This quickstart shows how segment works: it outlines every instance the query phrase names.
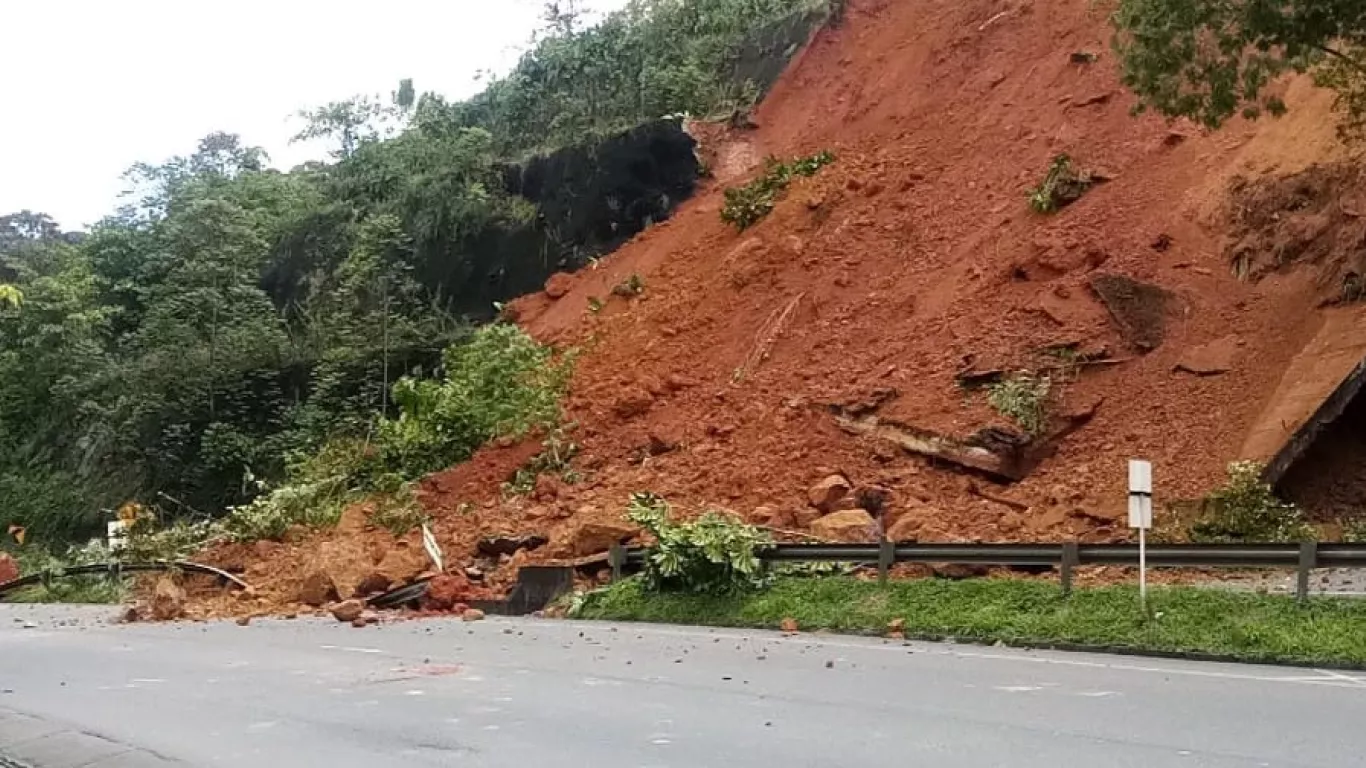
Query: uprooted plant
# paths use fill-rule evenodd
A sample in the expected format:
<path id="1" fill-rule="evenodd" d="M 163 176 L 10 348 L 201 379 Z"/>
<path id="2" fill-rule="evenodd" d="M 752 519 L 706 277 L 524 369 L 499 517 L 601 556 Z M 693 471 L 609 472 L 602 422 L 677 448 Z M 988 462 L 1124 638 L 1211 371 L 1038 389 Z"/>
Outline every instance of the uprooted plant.
<path id="1" fill-rule="evenodd" d="M 626 517 L 655 537 L 656 541 L 647 554 L 643 574 L 647 588 L 654 591 L 711 594 L 727 594 L 766 587 L 771 581 L 771 573 L 757 554 L 772 543 L 768 533 L 721 512 L 709 511 L 692 521 L 680 523 L 671 519 L 669 506 L 665 500 L 651 493 L 632 494 Z"/>
<path id="2" fill-rule="evenodd" d="M 1031 436 L 1039 436 L 1047 429 L 1051 416 L 1054 391 L 1052 377 L 1027 371 L 1020 371 L 988 386 L 987 398 L 990 405 L 1001 414 L 1013 420 Z"/>
<path id="3" fill-rule="evenodd" d="M 779 198 L 796 176 L 810 177 L 815 175 L 821 168 L 834 162 L 835 156 L 829 151 L 823 151 L 816 154 L 785 163 L 769 156 L 763 174 L 744 186 L 725 189 L 724 195 L 725 202 L 721 212 L 722 220 L 742 231 L 753 225 L 770 213 Z"/>
<path id="4" fill-rule="evenodd" d="M 1077 170 L 1068 155 L 1060 154 L 1054 158 L 1042 183 L 1028 192 L 1029 206 L 1038 213 L 1053 213 L 1078 200 L 1097 180 L 1090 172 Z"/>
<path id="5" fill-rule="evenodd" d="M 1279 499 L 1270 484 L 1262 478 L 1262 465 L 1252 461 L 1236 461 L 1227 466 L 1227 482 L 1206 497 L 1199 517 L 1191 527 L 1191 538 L 1196 541 L 1223 542 L 1278 542 L 1312 539 L 1313 531 L 1297 506 Z"/>
<path id="6" fill-rule="evenodd" d="M 542 442 L 542 450 L 516 471 L 512 479 L 503 484 L 504 495 L 523 495 L 531 492 L 535 487 L 537 479 L 543 474 L 552 474 L 567 485 L 579 482 L 580 474 L 571 466 L 571 461 L 579 453 L 579 446 L 567 438 L 565 429 L 556 429 Z"/>

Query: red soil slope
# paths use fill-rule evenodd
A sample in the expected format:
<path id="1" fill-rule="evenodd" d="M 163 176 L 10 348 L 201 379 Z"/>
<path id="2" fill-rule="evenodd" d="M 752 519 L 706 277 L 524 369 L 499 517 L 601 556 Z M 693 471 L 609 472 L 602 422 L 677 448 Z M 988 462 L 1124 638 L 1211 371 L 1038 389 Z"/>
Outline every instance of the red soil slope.
<path id="1" fill-rule="evenodd" d="M 1292 113 L 1281 121 L 1234 125 L 1214 134 L 1129 113 L 1134 100 L 1118 84 L 1106 18 L 1091 0 L 851 0 L 845 23 L 821 33 L 754 116 L 758 130 L 711 137 L 704 146 L 718 177 L 672 219 L 647 231 L 593 269 L 574 275 L 563 297 L 530 296 L 513 305 L 520 323 L 541 340 L 583 349 L 566 408 L 585 481 L 572 486 L 544 481 L 533 497 L 503 498 L 499 487 L 536 449 L 536 443 L 486 449 L 468 463 L 427 479 L 424 496 L 450 563 L 471 563 L 477 537 L 494 532 L 547 534 L 553 543 L 491 569 L 490 586 L 506 585 L 517 563 L 574 555 L 574 538 L 586 523 L 617 523 L 631 491 L 654 490 L 685 511 L 711 506 L 795 525 L 788 514 L 808 509 L 807 488 L 833 471 L 888 492 L 887 512 L 924 523 L 919 536 L 1001 540 L 1122 538 L 1125 459 L 1153 459 L 1157 493 L 1166 500 L 1197 497 L 1219 481 L 1297 350 L 1319 329 L 1321 288 L 1307 270 L 1283 269 L 1255 283 L 1238 281 L 1229 268 L 1227 194 L 1230 178 L 1280 176 L 1338 157 L 1325 95 L 1298 81 L 1287 87 Z M 1068 342 L 1126 362 L 1088 368 L 1061 386 L 1061 412 L 1095 409 L 1095 417 L 1020 483 L 1002 486 L 841 431 L 828 408 L 877 398 L 880 417 L 959 438 L 1007 422 L 955 380 L 959 370 L 1037 365 L 1039 347 Z M 797 182 L 770 217 L 740 235 L 718 219 L 723 187 L 751 176 L 760 157 L 807 154 L 827 148 L 839 159 L 813 179 Z M 385 552 L 388 533 L 352 530 L 290 544 L 253 559 L 247 571 L 262 595 L 231 610 L 280 609 L 325 549 Z M 1162 343 L 1147 353 L 1131 345 L 1088 285 L 1097 275 L 1122 275 L 1159 285 L 1172 293 Z M 1059 152 L 1110 178 L 1056 216 L 1030 212 L 1025 197 Z M 1203 377 L 1177 370 L 1179 363 L 1210 343 L 1228 371 Z M 611 288 L 636 273 L 647 287 L 635 299 L 612 296 Z M 1071 53 L 1099 53 L 1094 64 L 1072 63 Z"/>

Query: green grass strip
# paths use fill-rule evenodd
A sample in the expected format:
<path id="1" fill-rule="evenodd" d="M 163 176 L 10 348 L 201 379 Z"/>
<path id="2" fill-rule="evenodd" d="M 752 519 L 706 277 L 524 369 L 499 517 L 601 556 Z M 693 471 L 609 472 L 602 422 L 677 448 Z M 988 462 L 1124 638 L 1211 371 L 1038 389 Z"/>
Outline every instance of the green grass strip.
<path id="1" fill-rule="evenodd" d="M 638 579 L 629 579 L 587 595 L 575 615 L 579 618 L 776 629 L 784 618 L 794 618 L 803 631 L 825 630 L 861 634 L 882 634 L 893 619 L 904 619 L 907 636 L 1030 646 L 1084 647 L 1141 653 L 1180 654 L 1245 661 L 1366 667 L 1366 600 L 1347 598 L 1314 598 L 1302 606 L 1289 597 L 1195 587 L 1163 587 L 1150 590 L 1151 619 L 1139 610 L 1137 589 L 1127 586 L 1081 589 L 1064 598 L 1057 584 L 1005 579 L 896 581 L 884 586 L 847 577 L 782 577 L 768 590 L 725 597 L 648 593 Z"/>

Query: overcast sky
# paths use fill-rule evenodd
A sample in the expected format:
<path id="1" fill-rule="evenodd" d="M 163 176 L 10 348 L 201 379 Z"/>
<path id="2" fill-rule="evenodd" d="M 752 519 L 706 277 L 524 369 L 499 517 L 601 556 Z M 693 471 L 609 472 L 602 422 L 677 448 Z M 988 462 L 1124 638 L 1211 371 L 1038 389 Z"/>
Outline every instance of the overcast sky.
<path id="1" fill-rule="evenodd" d="M 292 116 L 301 109 L 363 93 L 390 93 L 401 78 L 412 77 L 418 92 L 435 91 L 457 100 L 478 91 L 478 70 L 507 71 L 537 29 L 542 0 L 218 0 L 22 0 L 4 3 L 0 80 L 6 92 L 0 107 L 0 214 L 26 208 L 50 213 L 68 230 L 88 225 L 113 210 L 123 185 L 119 177 L 132 163 L 190 153 L 200 138 L 215 129 L 242 134 L 246 143 L 264 147 L 278 168 L 323 155 L 318 147 L 288 144 L 301 125 Z M 624 6 L 626 0 L 593 0 L 588 4 L 598 13 Z"/>

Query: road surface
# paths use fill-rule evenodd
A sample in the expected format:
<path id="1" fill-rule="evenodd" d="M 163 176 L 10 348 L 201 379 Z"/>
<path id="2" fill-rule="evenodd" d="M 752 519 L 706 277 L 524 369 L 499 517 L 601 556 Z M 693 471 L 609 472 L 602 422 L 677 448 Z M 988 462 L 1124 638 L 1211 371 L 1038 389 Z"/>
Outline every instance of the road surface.
<path id="1" fill-rule="evenodd" d="M 109 625 L 102 621 L 113 609 L 0 606 L 0 756 L 39 768 L 144 768 L 148 766 L 473 766 L 564 767 L 841 766 L 1048 766 L 1366 766 L 1366 675 L 1304 669 L 1210 664 L 821 636 L 539 620 L 411 621 L 361 629 L 322 620 L 258 620 L 244 628 L 231 623 Z"/>

